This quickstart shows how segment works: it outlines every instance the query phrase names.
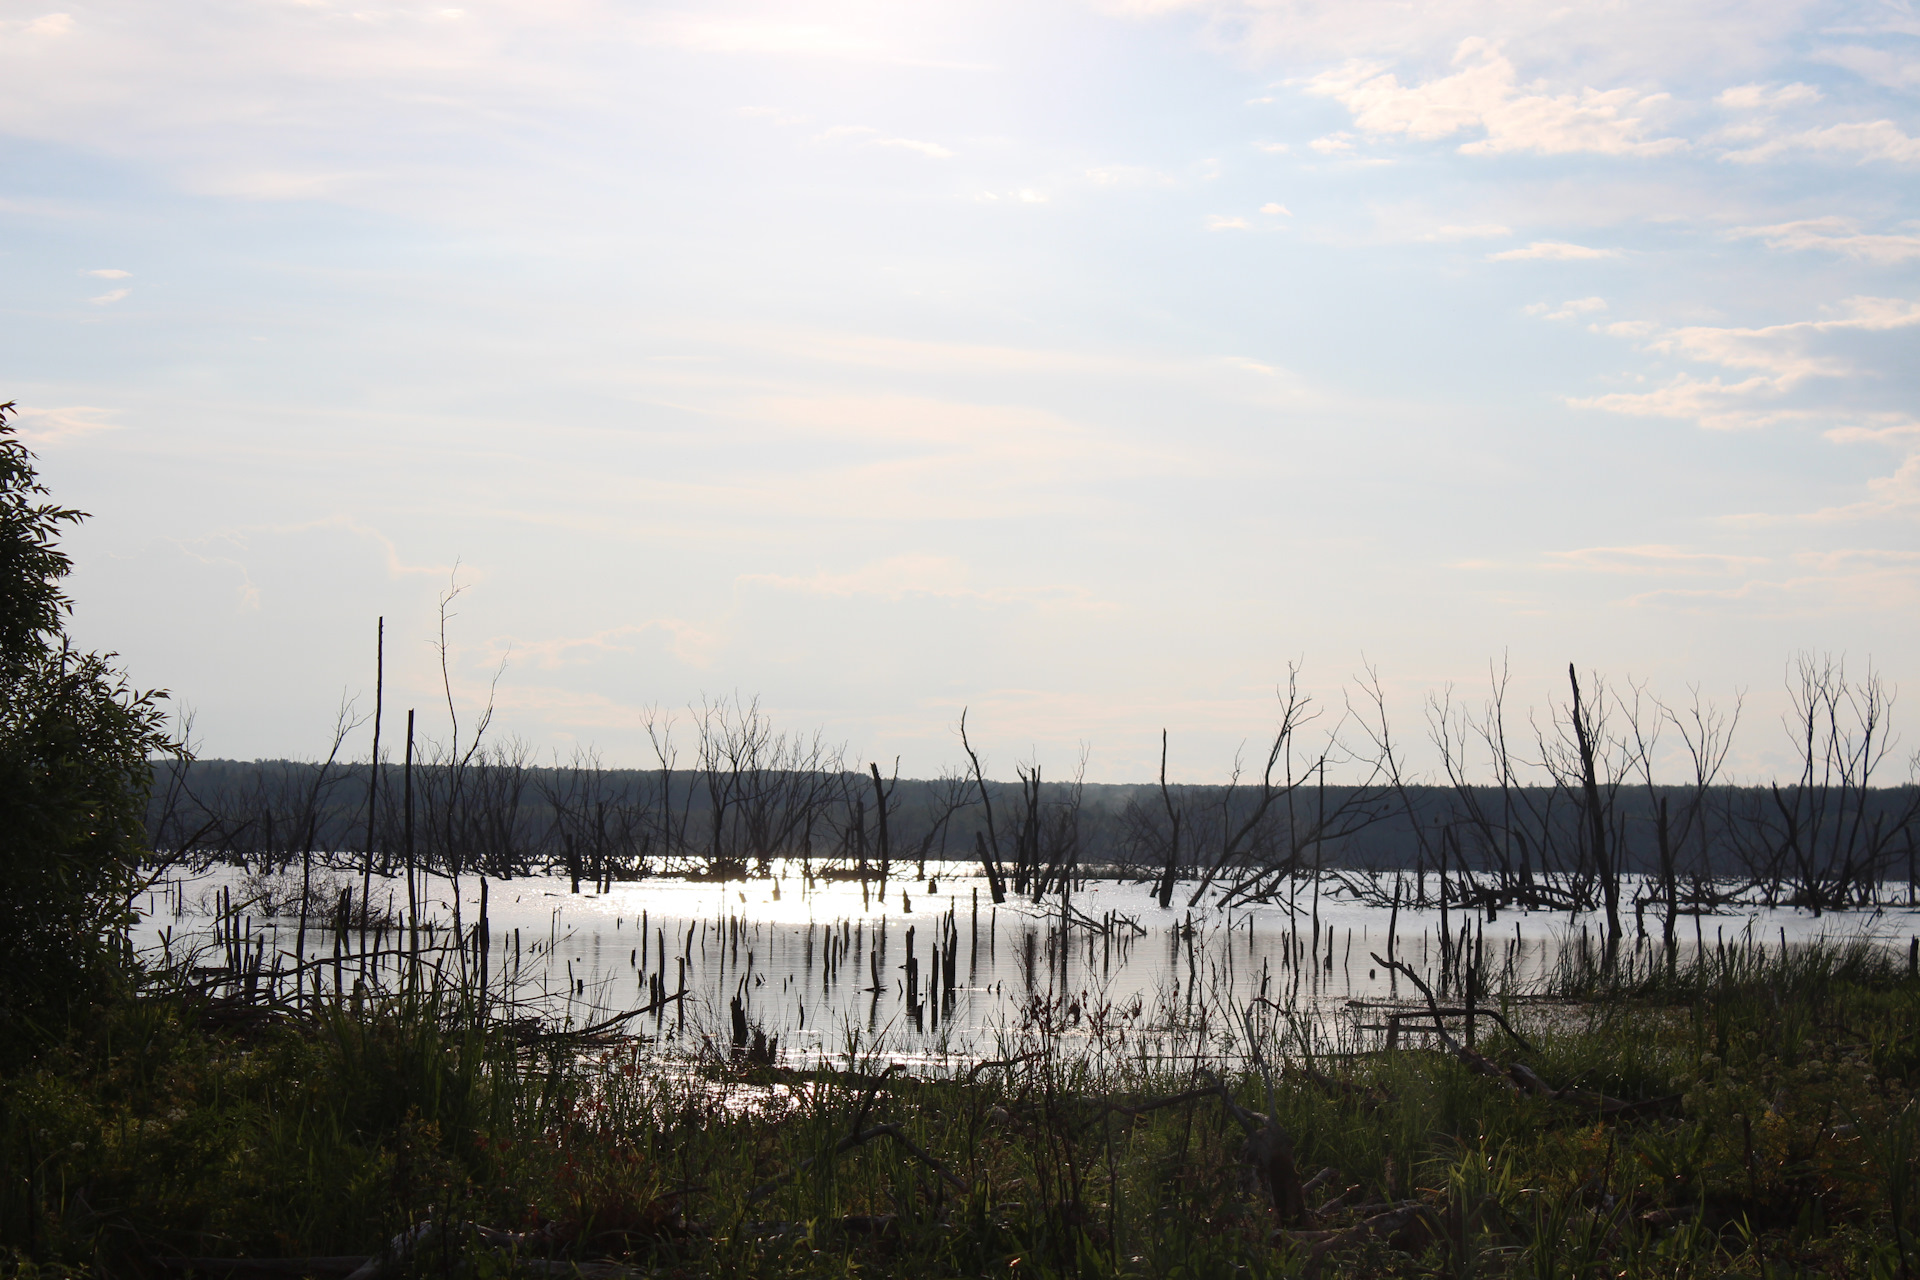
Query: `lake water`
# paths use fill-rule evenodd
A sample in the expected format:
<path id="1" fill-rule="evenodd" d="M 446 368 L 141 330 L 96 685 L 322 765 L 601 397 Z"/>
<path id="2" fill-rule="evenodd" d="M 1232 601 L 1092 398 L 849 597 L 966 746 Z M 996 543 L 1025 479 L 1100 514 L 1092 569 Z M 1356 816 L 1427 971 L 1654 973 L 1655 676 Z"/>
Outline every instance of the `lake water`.
<path id="1" fill-rule="evenodd" d="M 1493 923 L 1454 909 L 1445 914 L 1455 947 L 1441 944 L 1439 908 L 1388 910 L 1302 884 L 1289 904 L 1185 909 L 1188 884 L 1161 910 L 1147 886 L 1099 879 L 1075 885 L 1065 927 L 1058 898 L 994 906 L 975 864 L 925 864 L 926 878 L 877 882 L 813 880 L 795 862 L 752 881 L 703 882 L 662 877 L 573 893 L 565 876 L 488 881 L 484 962 L 495 986 L 503 986 L 548 1017 L 589 1025 L 638 1008 L 652 1011 L 621 1024 L 665 1056 L 730 1050 L 736 1001 L 749 1028 L 775 1039 L 781 1061 L 800 1067 L 850 1054 L 928 1069 L 1012 1056 L 1040 1029 L 1067 1042 L 1162 1056 L 1233 1039 L 1232 1020 L 1259 995 L 1293 1015 L 1325 1044 L 1365 1044 L 1384 1014 L 1366 1005 L 1418 996 L 1371 957 L 1389 952 L 1455 1001 L 1462 995 L 1442 956 L 1456 948 L 1463 926 L 1472 929 L 1484 989 L 1536 989 L 1566 947 L 1599 921 L 1546 912 L 1503 911 Z M 203 953 L 202 964 L 222 966 L 215 928 L 230 901 L 235 925 L 268 966 L 291 967 L 299 937 L 297 910 L 274 913 L 261 893 L 298 902 L 298 874 L 266 883 L 229 868 L 158 882 L 143 899 L 137 946 L 156 956 Z M 1867 932 L 1904 948 L 1920 917 L 1907 908 L 1826 915 L 1762 908 L 1682 918 L 1682 957 L 1699 945 L 1767 945 Z M 442 945 L 452 936 L 456 916 L 465 939 L 482 913 L 479 879 L 421 878 L 420 917 Z M 304 937 L 305 960 L 322 961 L 346 952 L 339 980 L 351 989 L 358 933 L 342 939 L 311 917 Z M 404 879 L 374 878 L 373 903 L 403 919 L 407 910 Z M 359 893 L 359 875 L 316 870 L 314 900 L 333 902 L 344 885 Z M 1625 920 L 1630 945 L 1658 947 L 1657 910 L 1648 908 L 1649 938 L 1639 945 L 1630 911 Z M 336 969 L 329 962 L 308 973 L 330 992 Z"/>

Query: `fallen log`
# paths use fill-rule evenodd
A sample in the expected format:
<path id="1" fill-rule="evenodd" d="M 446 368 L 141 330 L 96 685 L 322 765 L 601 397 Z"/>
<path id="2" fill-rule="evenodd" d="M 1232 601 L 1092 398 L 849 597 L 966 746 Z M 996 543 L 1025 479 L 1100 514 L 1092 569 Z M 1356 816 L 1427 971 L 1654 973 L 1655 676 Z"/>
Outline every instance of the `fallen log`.
<path id="1" fill-rule="evenodd" d="M 828 1154 L 827 1159 L 883 1137 L 889 1137 L 901 1145 L 963 1195 L 970 1194 L 972 1188 L 969 1182 L 955 1174 L 941 1161 L 911 1139 L 898 1123 L 886 1123 L 851 1133 L 842 1138 Z M 771 1193 L 789 1180 L 817 1163 L 821 1157 L 809 1157 L 794 1168 L 777 1175 L 749 1191 L 745 1198 L 746 1203 L 752 1203 Z"/>

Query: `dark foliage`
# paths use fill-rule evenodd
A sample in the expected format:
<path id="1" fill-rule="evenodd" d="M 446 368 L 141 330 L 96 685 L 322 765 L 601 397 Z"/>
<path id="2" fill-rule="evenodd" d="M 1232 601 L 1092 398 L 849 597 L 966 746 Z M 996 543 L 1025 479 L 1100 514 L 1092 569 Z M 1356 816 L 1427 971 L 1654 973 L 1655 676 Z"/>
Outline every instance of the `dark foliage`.
<path id="1" fill-rule="evenodd" d="M 151 777 L 149 754 L 168 748 L 155 693 L 134 690 L 112 663 L 112 656 L 73 652 L 62 634 L 70 603 L 60 584 L 71 564 L 55 543 L 59 530 L 83 518 L 83 513 L 48 502 L 29 451 L 6 420 L 13 405 L 0 405 L 0 863 L 7 871 L 0 879 L 0 1057 L 29 1052 L 124 974 L 129 894 L 144 846 L 144 813 Z"/>

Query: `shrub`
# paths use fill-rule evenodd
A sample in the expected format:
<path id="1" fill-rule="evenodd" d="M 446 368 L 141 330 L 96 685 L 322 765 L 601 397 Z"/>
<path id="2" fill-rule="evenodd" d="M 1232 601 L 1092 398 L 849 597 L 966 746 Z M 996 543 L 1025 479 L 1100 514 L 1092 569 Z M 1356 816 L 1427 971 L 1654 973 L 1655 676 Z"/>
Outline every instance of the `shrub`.
<path id="1" fill-rule="evenodd" d="M 153 754 L 170 749 L 158 701 L 165 695 L 133 689 L 108 654 L 80 653 L 69 647 L 63 627 L 72 605 L 60 584 L 72 565 L 55 540 L 62 527 L 84 519 L 84 513 L 49 502 L 29 451 L 8 420 L 12 402 L 0 406 L 0 868 L 0 1057 L 29 1053 L 129 971 L 126 932 L 132 918 L 129 902 L 144 849 L 143 817 Z"/>

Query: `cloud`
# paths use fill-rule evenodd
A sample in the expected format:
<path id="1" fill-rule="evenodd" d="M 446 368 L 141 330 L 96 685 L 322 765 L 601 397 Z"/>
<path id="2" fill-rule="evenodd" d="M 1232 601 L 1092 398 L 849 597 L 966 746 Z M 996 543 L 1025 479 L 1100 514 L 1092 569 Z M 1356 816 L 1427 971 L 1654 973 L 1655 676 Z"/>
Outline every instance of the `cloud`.
<path id="1" fill-rule="evenodd" d="M 75 24 L 71 15 L 63 12 L 57 12 L 21 22 L 0 22 L 0 35 L 11 28 L 26 37 L 52 38 L 68 35 L 74 30 Z"/>
<path id="2" fill-rule="evenodd" d="M 973 585 L 973 572 L 965 562 L 954 557 L 902 554 L 874 561 L 847 572 L 823 571 L 808 575 L 747 574 L 740 581 L 794 592 L 840 599 L 865 596 L 897 601 L 912 597 L 971 600 L 988 603 L 1009 603 L 1021 601 L 1062 601 L 1085 605 L 1093 603 L 1082 588 L 1051 586 L 1032 588 L 981 588 Z"/>
<path id="3" fill-rule="evenodd" d="M 1139 19 L 1186 11 L 1200 16 L 1205 42 L 1239 56 L 1301 66 L 1347 57 L 1426 61 L 1446 59 L 1465 38 L 1495 32 L 1520 61 L 1576 70 L 1591 83 L 1626 76 L 1695 76 L 1723 83 L 1731 76 L 1760 78 L 1781 61 L 1782 50 L 1806 35 L 1812 4 L 1805 0 L 1771 4 L 1675 3 L 1671 0 L 1619 0 L 1602 6 L 1552 5 L 1510 0 L 1357 0 L 1095 0 L 1099 8 Z"/>
<path id="4" fill-rule="evenodd" d="M 1250 229 L 1250 223 L 1243 217 L 1220 215 L 1210 215 L 1206 221 L 1206 227 L 1209 231 L 1240 230 Z"/>
<path id="5" fill-rule="evenodd" d="M 1728 588 L 1664 588 L 1629 598 L 1629 605 L 1725 614 L 1727 605 L 1743 605 L 1748 613 L 1766 617 L 1816 617 L 1831 625 L 1836 611 L 1907 614 L 1920 604 L 1920 566 L 1896 552 L 1863 549 L 1821 553 L 1804 553 L 1793 558 L 1801 572 L 1778 578 L 1754 578 Z"/>
<path id="6" fill-rule="evenodd" d="M 709 53 L 831 59 L 911 65 L 928 65 L 925 60 L 914 57 L 871 35 L 839 26 L 779 21 L 682 16 L 668 16 L 641 22 L 636 32 L 644 42 L 681 47 Z"/>
<path id="7" fill-rule="evenodd" d="M 1666 545 L 1641 545 L 1620 547 L 1597 547 L 1549 553 L 1550 567 L 1619 574 L 1723 574 L 1736 572 L 1767 562 L 1766 557 L 1689 551 Z"/>
<path id="8" fill-rule="evenodd" d="M 1376 63 L 1356 60 L 1311 78 L 1307 92 L 1335 99 L 1351 112 L 1356 128 L 1373 135 L 1398 134 L 1417 140 L 1433 140 L 1477 130 L 1485 136 L 1462 143 L 1457 150 L 1466 155 L 1525 153 L 1551 155 L 1587 152 L 1614 155 L 1659 155 L 1685 148 L 1684 139 L 1649 136 L 1644 113 L 1663 106 L 1667 95 L 1620 89 L 1605 91 L 1588 88 L 1577 94 L 1545 94 L 1539 84 L 1520 85 L 1514 66 L 1496 43 L 1478 37 L 1462 40 L 1453 57 L 1455 74 L 1418 85 L 1402 86 L 1395 74 Z"/>
<path id="9" fill-rule="evenodd" d="M 1123 188 L 1152 187 L 1170 187 L 1176 185 L 1176 179 L 1169 175 L 1145 166 L 1123 165 L 1107 165 L 1090 168 L 1084 171 L 1084 177 L 1096 186 Z"/>
<path id="10" fill-rule="evenodd" d="M 1597 409 L 1629 416 L 1671 418 L 1692 421 L 1705 428 L 1716 430 L 1751 430 L 1781 422 L 1783 414 L 1751 408 L 1755 396 L 1778 394 L 1782 388 L 1777 380 L 1758 377 L 1727 385 L 1718 377 L 1707 379 L 1682 374 L 1656 391 L 1640 393 L 1613 393 L 1567 400 L 1572 407 Z"/>
<path id="11" fill-rule="evenodd" d="M 1866 496 L 1856 502 L 1819 509 L 1797 517 L 1798 521 L 1812 523 L 1835 523 L 1900 516 L 1920 516 L 1920 449 L 1914 449 L 1907 454 L 1892 474 L 1868 479 Z"/>
<path id="12" fill-rule="evenodd" d="M 1292 151 L 1290 144 L 1265 141 L 1257 141 L 1252 144 L 1255 149 L 1270 154 L 1288 154 Z"/>
<path id="13" fill-rule="evenodd" d="M 1342 132 L 1309 141 L 1308 146 L 1317 153 L 1330 156 L 1353 152 L 1352 135 Z"/>
<path id="14" fill-rule="evenodd" d="M 72 406 L 49 408 L 22 406 L 17 409 L 21 438 L 32 445 L 55 445 L 100 432 L 120 429 L 118 424 L 104 420 L 113 410 L 91 406 Z"/>
<path id="15" fill-rule="evenodd" d="M 1768 226 L 1736 228 L 1727 233 L 1734 238 L 1760 238 L 1771 248 L 1791 250 L 1824 250 L 1882 265 L 1892 265 L 1920 258 L 1920 234 L 1871 234 L 1861 232 L 1852 221 L 1835 215 Z"/>
<path id="16" fill-rule="evenodd" d="M 1871 83 L 1898 90 L 1911 90 L 1920 86 L 1920 58 L 1905 56 L 1894 48 L 1855 46 L 1820 49 L 1811 55 L 1813 60 L 1842 68 Z"/>
<path id="17" fill-rule="evenodd" d="M 856 139 L 863 145 L 907 150 L 936 159 L 951 159 L 955 153 L 948 148 L 932 142 L 886 135 L 869 126 L 834 126 L 815 136 L 815 141 L 829 141 L 843 139 Z"/>
<path id="18" fill-rule="evenodd" d="M 737 114 L 746 118 L 765 119 L 778 126 L 787 127 L 808 123 L 810 118 L 779 107 L 744 106 L 739 108 Z"/>
<path id="19" fill-rule="evenodd" d="M 1608 309 L 1604 298 L 1593 296 L 1564 302 L 1556 309 L 1549 303 L 1534 303 L 1523 309 L 1525 314 L 1551 320 L 1572 320 L 1584 315 Z"/>
<path id="20" fill-rule="evenodd" d="M 132 288 L 120 288 L 88 300 L 95 305 L 105 305 L 117 302 L 130 295 Z"/>
<path id="21" fill-rule="evenodd" d="M 1853 363 L 1824 340 L 1853 333 L 1890 331 L 1920 325 L 1920 301 L 1859 296 L 1844 301 L 1828 318 L 1758 327 L 1689 326 L 1663 330 L 1641 321 L 1609 325 L 1603 331 L 1642 341 L 1642 349 L 1688 361 L 1757 372 L 1734 383 L 1684 372 L 1651 392 L 1622 392 L 1569 400 L 1570 405 L 1636 416 L 1679 418 L 1716 430 L 1754 429 L 1782 422 L 1857 417 L 1842 408 L 1824 409 L 1777 404 L 1779 398 L 1815 379 L 1843 379 L 1856 373 Z"/>
<path id="22" fill-rule="evenodd" d="M 81 274 L 92 277 L 112 280 L 129 278 L 132 273 L 119 269 L 94 269 L 82 271 Z"/>
<path id="23" fill-rule="evenodd" d="M 1500 238 L 1512 236 L 1512 229 L 1504 224 L 1486 224 L 1456 225 L 1443 226 L 1420 237 L 1423 241 L 1440 242 L 1449 242 L 1469 239 Z"/>
<path id="24" fill-rule="evenodd" d="M 502 657 L 509 651 L 516 657 L 531 659 L 535 668 L 552 669 L 593 664 L 606 657 L 634 653 L 637 647 L 636 641 L 649 634 L 666 633 L 673 656 L 695 667 L 709 666 L 722 638 L 712 629 L 677 618 L 661 618 L 603 629 L 584 636 L 529 640 L 515 638 L 510 643 L 496 642 L 494 649 Z"/>
<path id="25" fill-rule="evenodd" d="M 1487 255 L 1487 261 L 1568 261 L 1616 258 L 1621 256 L 1619 250 L 1594 248 L 1566 242 L 1536 241 L 1523 248 L 1498 252 Z"/>
<path id="26" fill-rule="evenodd" d="M 1754 147 L 1727 152 L 1726 159 L 1742 163 L 1758 163 L 1796 152 L 1854 158 L 1859 164 L 1877 160 L 1905 164 L 1920 162 L 1920 139 L 1910 136 L 1892 120 L 1843 123 L 1776 136 Z"/>
<path id="27" fill-rule="evenodd" d="M 897 554 L 844 573 L 824 571 L 804 576 L 764 574 L 743 575 L 741 581 L 811 594 L 843 598 L 861 595 L 871 595 L 896 600 L 912 595 L 947 597 L 980 595 L 969 583 L 970 571 L 963 561 L 950 557 Z"/>
<path id="28" fill-rule="evenodd" d="M 1290 211 L 1285 205 L 1275 202 L 1270 202 L 1261 206 L 1260 210 L 1261 214 L 1284 216 L 1292 216 Z"/>
<path id="29" fill-rule="evenodd" d="M 1857 443 L 1866 442 L 1893 443 L 1909 438 L 1920 439 L 1920 421 L 1908 415 L 1899 413 L 1883 413 L 1863 416 L 1860 420 L 1844 425 L 1831 428 L 1824 433 L 1828 439 L 1841 443 Z"/>
<path id="30" fill-rule="evenodd" d="M 1723 91 L 1714 100 L 1718 106 L 1736 109 L 1764 109 L 1772 107 L 1820 102 L 1824 96 L 1813 86 L 1798 82 L 1776 86 L 1751 84 L 1733 87 Z"/>

